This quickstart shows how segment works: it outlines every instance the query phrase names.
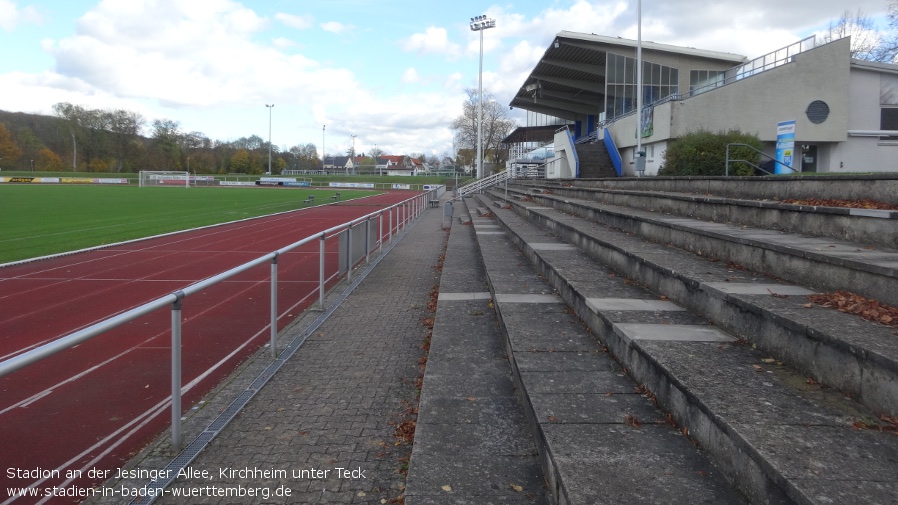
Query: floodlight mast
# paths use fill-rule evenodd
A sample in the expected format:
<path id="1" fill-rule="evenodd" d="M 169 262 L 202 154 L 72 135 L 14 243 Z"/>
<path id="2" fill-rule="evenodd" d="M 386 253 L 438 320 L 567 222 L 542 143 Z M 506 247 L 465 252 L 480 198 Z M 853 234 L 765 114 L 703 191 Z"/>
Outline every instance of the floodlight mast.
<path id="1" fill-rule="evenodd" d="M 482 102 L 483 98 L 482 79 L 483 55 L 483 31 L 490 28 L 496 27 L 496 20 L 483 15 L 471 18 L 470 27 L 471 30 L 480 32 L 480 47 L 479 70 L 478 85 L 479 93 L 478 97 L 477 136 L 477 178 L 483 178 L 483 170 L 482 135 Z"/>
<path id="2" fill-rule="evenodd" d="M 269 127 L 268 158 L 268 175 L 272 175 L 271 170 L 271 125 L 272 109 L 274 106 L 274 104 L 265 104 L 269 111 Z"/>

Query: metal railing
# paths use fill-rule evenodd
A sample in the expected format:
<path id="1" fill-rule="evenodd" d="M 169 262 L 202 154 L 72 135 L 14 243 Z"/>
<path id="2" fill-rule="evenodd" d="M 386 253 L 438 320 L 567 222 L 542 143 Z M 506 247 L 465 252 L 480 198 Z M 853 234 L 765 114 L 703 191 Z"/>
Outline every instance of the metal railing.
<path id="1" fill-rule="evenodd" d="M 726 145 L 725 176 L 729 176 L 729 167 L 731 162 L 740 162 L 748 164 L 754 168 L 770 175 L 776 175 L 770 172 L 756 164 L 748 160 L 742 159 L 730 159 L 730 146 L 736 146 L 745 147 L 754 152 L 768 159 L 769 160 L 786 168 L 793 172 L 798 172 L 794 168 L 781 162 L 749 145 L 741 143 L 731 143 Z"/>
<path id="2" fill-rule="evenodd" d="M 513 176 L 513 172 L 509 167 L 508 169 L 474 181 L 457 189 L 453 200 L 457 200 L 462 199 L 466 196 L 483 190 L 496 185 L 504 181 L 506 181 Z"/>
<path id="3" fill-rule="evenodd" d="M 346 270 L 347 280 L 351 280 L 352 266 L 358 263 L 362 258 L 354 259 L 352 252 L 352 230 L 363 223 L 370 228 L 370 221 L 377 219 L 380 225 L 377 246 L 372 248 L 366 239 L 364 255 L 366 262 L 372 250 L 382 247 L 384 234 L 384 213 L 388 218 L 387 241 L 392 242 L 394 231 L 397 233 L 423 212 L 431 196 L 429 191 L 389 207 L 322 231 L 226 271 L 192 284 L 117 315 L 104 320 L 14 357 L 0 362 L 0 378 L 63 351 L 71 348 L 124 324 L 168 306 L 171 308 L 171 330 L 172 352 L 171 362 L 172 396 L 172 444 L 177 450 L 181 444 L 181 341 L 182 305 L 188 297 L 234 276 L 270 261 L 271 266 L 270 343 L 273 358 L 277 357 L 277 270 L 278 256 L 319 239 L 319 307 L 324 310 L 325 298 L 325 240 L 346 232 L 347 258 Z"/>

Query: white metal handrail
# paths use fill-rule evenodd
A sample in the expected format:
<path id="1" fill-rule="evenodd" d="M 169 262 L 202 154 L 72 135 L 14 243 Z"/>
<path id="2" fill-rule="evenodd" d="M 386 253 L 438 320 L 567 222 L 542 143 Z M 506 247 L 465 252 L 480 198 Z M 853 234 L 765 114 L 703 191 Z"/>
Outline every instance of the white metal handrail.
<path id="1" fill-rule="evenodd" d="M 456 200 L 461 199 L 468 195 L 496 185 L 512 177 L 512 173 L 511 169 L 507 169 L 500 172 L 475 181 L 459 188 L 455 197 L 453 198 Z"/>
<path id="2" fill-rule="evenodd" d="M 439 194 L 439 187 L 394 205 L 322 231 L 226 271 L 202 280 L 124 312 L 67 335 L 12 358 L 0 362 L 0 378 L 81 343 L 131 321 L 167 306 L 171 306 L 172 318 L 172 444 L 178 450 L 181 444 L 180 422 L 181 416 L 181 306 L 185 298 L 266 262 L 271 262 L 271 340 L 272 358 L 277 356 L 277 260 L 280 255 L 316 240 L 320 240 L 319 277 L 319 305 L 324 309 L 324 239 L 346 232 L 349 237 L 353 227 L 379 217 L 381 228 L 377 243 L 380 248 L 383 240 L 383 214 L 388 214 L 389 224 L 387 241 L 393 241 L 393 214 L 396 214 L 396 232 L 404 228 L 425 209 L 431 193 Z M 352 256 L 351 239 L 347 241 L 350 267 L 347 271 L 347 278 L 351 277 Z M 366 257 L 371 252 L 366 242 Z"/>

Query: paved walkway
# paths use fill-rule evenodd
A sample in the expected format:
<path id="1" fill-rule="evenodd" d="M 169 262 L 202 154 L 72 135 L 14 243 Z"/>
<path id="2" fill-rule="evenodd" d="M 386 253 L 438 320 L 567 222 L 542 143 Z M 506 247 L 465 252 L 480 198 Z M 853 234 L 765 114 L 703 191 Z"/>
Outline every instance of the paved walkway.
<path id="1" fill-rule="evenodd" d="M 423 374 L 419 362 L 424 354 L 422 346 L 431 332 L 433 312 L 429 304 L 440 279 L 439 262 L 445 249 L 447 234 L 441 228 L 441 211 L 428 210 L 384 259 L 235 418 L 189 466 L 190 476 L 178 478 L 155 503 L 169 504 L 334 503 L 394 503 L 402 494 L 412 446 L 405 437 L 415 416 L 412 410 Z M 157 468 L 162 457 L 172 458 L 171 450 L 160 442 L 135 468 Z M 280 342 L 288 342 L 308 327 L 304 320 L 281 335 Z M 245 382 L 254 373 L 252 364 L 233 382 Z M 205 408 L 216 415 L 222 408 L 211 401 Z M 132 481 L 120 481 L 108 485 L 131 485 Z M 107 503 L 122 503 L 120 498 Z"/>

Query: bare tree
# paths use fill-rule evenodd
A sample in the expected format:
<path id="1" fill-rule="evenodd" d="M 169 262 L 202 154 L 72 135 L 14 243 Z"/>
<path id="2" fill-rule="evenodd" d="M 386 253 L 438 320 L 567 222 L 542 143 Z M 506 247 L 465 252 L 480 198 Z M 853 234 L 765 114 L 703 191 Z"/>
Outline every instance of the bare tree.
<path id="1" fill-rule="evenodd" d="M 872 19 L 859 10 L 854 13 L 846 10 L 837 21 L 830 22 L 828 29 L 823 35 L 823 41 L 827 43 L 846 37 L 851 37 L 851 47 L 850 54 L 852 58 L 870 61 L 889 63 L 895 60 L 898 49 L 895 38 L 877 29 Z M 893 30 L 898 20 L 898 0 L 890 5 L 890 17 Z"/>
<path id="2" fill-rule="evenodd" d="M 484 91 L 483 98 L 482 118 L 483 122 L 482 137 L 484 158 L 492 162 L 497 166 L 503 165 L 507 158 L 507 151 L 500 149 L 501 142 L 515 128 L 515 121 L 509 118 L 505 108 L 497 102 L 490 92 Z M 462 115 L 456 118 L 450 127 L 454 132 L 456 144 L 461 148 L 470 148 L 476 152 L 478 132 L 477 118 L 478 90 L 469 88 L 465 90 L 467 98 L 463 105 Z"/>

